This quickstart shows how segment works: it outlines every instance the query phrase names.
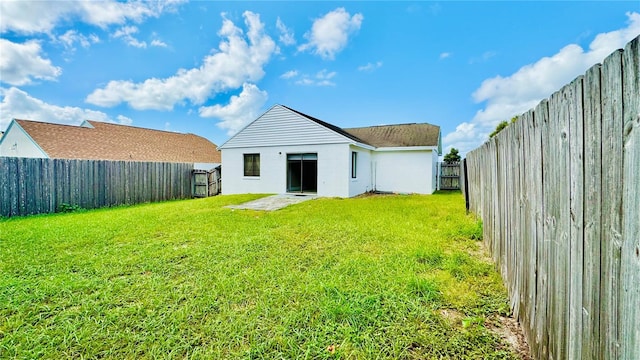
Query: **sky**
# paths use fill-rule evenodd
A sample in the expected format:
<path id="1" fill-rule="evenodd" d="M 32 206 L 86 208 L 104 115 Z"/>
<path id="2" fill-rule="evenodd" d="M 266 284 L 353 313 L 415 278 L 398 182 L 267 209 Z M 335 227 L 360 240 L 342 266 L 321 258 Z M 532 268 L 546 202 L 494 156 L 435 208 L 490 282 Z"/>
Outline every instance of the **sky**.
<path id="1" fill-rule="evenodd" d="M 426 1 L 354 1 L 332 2 L 308 1 L 200 1 L 172 0 L 148 2 L 88 1 L 0 1 L 0 130 L 5 130 L 13 118 L 79 125 L 84 120 L 97 120 L 168 131 L 198 134 L 220 145 L 275 104 L 285 105 L 340 127 L 352 127 L 425 122 L 440 126 L 445 152 L 453 145 L 463 154 L 482 144 L 499 122 L 523 113 L 640 34 L 640 1 L 495 1 Z"/>

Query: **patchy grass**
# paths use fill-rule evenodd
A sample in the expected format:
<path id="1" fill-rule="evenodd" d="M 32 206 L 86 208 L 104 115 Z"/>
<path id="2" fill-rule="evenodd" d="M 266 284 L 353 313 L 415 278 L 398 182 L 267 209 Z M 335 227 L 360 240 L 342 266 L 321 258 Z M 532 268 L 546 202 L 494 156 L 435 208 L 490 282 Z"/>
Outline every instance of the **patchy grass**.
<path id="1" fill-rule="evenodd" d="M 0 358 L 73 358 L 88 357 L 125 358 L 310 358 L 379 359 L 470 358 L 499 359 L 516 357 L 507 344 L 485 326 L 485 320 L 509 313 L 507 298 L 499 277 L 487 259 L 478 257 L 481 228 L 475 219 L 466 215 L 460 193 L 445 193 L 428 196 L 374 196 L 351 199 L 317 199 L 272 212 L 230 210 L 223 206 L 253 200 L 261 195 L 224 196 L 73 213 L 0 220 Z"/>

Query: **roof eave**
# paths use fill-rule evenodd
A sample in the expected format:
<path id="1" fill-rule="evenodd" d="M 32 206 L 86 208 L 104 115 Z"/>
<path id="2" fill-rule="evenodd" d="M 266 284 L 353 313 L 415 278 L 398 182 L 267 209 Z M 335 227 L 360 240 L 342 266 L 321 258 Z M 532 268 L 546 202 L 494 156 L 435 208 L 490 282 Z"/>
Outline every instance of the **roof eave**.
<path id="1" fill-rule="evenodd" d="M 427 151 L 429 150 L 438 152 L 438 146 L 396 146 L 394 147 L 379 147 L 375 148 L 375 151 L 381 152 L 402 151 Z"/>
<path id="2" fill-rule="evenodd" d="M 363 148 L 368 150 L 375 151 L 376 148 L 374 146 L 359 142 L 354 142 L 350 143 L 351 146 L 355 146 Z"/>

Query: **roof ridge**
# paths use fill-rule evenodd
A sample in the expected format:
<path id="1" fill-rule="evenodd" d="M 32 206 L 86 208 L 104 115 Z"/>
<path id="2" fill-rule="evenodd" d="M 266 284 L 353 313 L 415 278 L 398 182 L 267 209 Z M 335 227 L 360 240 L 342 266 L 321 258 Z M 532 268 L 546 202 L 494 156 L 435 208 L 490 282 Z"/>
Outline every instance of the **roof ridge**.
<path id="1" fill-rule="evenodd" d="M 408 125 L 428 125 L 438 127 L 440 126 L 429 123 L 418 123 L 412 122 L 414 123 L 404 123 L 396 124 L 376 125 L 359 127 L 345 128 L 345 130 L 350 129 L 362 129 L 366 128 L 385 127 L 399 126 Z"/>
<path id="2" fill-rule="evenodd" d="M 148 128 L 137 126 L 128 125 L 108 122 L 101 121 L 95 120 L 85 120 L 88 122 L 93 124 L 94 123 L 98 123 L 103 125 L 114 126 L 119 126 L 131 128 L 144 130 L 147 131 L 153 131 L 182 135 L 192 135 L 202 137 L 202 136 L 192 133 L 185 133 L 167 130 L 164 130 Z"/>

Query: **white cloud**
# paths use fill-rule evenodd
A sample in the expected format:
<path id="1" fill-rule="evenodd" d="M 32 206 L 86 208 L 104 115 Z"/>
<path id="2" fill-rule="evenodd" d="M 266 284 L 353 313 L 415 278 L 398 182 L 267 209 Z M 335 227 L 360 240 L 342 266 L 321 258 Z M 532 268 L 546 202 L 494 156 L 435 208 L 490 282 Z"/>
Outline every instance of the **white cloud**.
<path id="1" fill-rule="evenodd" d="M 456 127 L 455 131 L 448 134 L 443 138 L 443 142 L 446 146 L 443 152 L 447 152 L 452 146 L 459 150 L 462 155 L 472 150 L 485 140 L 488 138 L 489 131 L 485 128 L 481 128 L 474 123 L 464 122 Z"/>
<path id="2" fill-rule="evenodd" d="M 0 24 L 0 33 L 11 31 L 24 34 L 49 33 L 61 22 L 71 19 L 79 19 L 85 23 L 104 28 L 110 25 L 121 25 L 131 21 L 138 23 L 150 17 L 159 17 L 162 13 L 174 11 L 179 4 L 185 0 L 173 0 L 146 2 L 138 1 L 121 2 L 113 0 L 99 1 L 87 1 L 75 0 L 73 1 L 0 1 L 0 11 L 3 15 Z"/>
<path id="3" fill-rule="evenodd" d="M 168 45 L 162 41 L 157 39 L 153 39 L 150 45 L 154 47 L 167 47 Z"/>
<path id="4" fill-rule="evenodd" d="M 444 52 L 439 55 L 439 59 L 444 59 L 449 58 L 452 54 L 449 52 Z"/>
<path id="5" fill-rule="evenodd" d="M 123 125 L 130 125 L 134 122 L 133 121 L 132 119 L 122 115 L 118 115 L 116 118 L 117 122 Z"/>
<path id="6" fill-rule="evenodd" d="M 284 73 L 280 76 L 280 78 L 285 79 L 290 79 L 297 76 L 298 75 L 298 71 L 296 70 L 291 70 Z"/>
<path id="7" fill-rule="evenodd" d="M 223 38 L 217 51 L 203 59 L 203 63 L 199 68 L 179 69 L 175 75 L 164 79 L 152 78 L 139 83 L 126 80 L 110 81 L 104 88 L 95 90 L 85 99 L 89 103 L 110 108 L 126 101 L 133 109 L 143 110 L 149 109 L 164 110 L 171 110 L 174 106 L 187 100 L 199 106 L 216 93 L 239 88 L 243 83 L 259 81 L 264 75 L 264 67 L 276 50 L 275 42 L 264 31 L 264 25 L 257 14 L 247 11 L 243 15 L 247 29 L 246 35 L 222 14 L 224 23 L 218 34 Z"/>
<path id="8" fill-rule="evenodd" d="M 0 104 L 0 129 L 6 129 L 10 121 L 14 118 L 77 125 L 86 120 L 93 120 L 107 122 L 116 122 L 128 125 L 132 123 L 131 119 L 124 116 L 120 115 L 114 120 L 110 116 L 103 112 L 80 108 L 67 106 L 63 107 L 46 103 L 15 87 L 8 88 L 0 88 L 0 97 L 2 97 Z"/>
<path id="9" fill-rule="evenodd" d="M 112 35 L 115 38 L 120 38 L 124 40 L 127 45 L 139 48 L 146 48 L 147 46 L 146 42 L 140 41 L 132 35 L 138 33 L 139 29 L 135 26 L 124 26 L 115 31 Z"/>
<path id="10" fill-rule="evenodd" d="M 296 45 L 295 44 L 296 42 L 293 31 L 291 29 L 287 28 L 285 24 L 281 21 L 280 17 L 278 17 L 276 23 L 276 27 L 280 33 L 279 37 L 279 41 L 286 46 Z"/>
<path id="11" fill-rule="evenodd" d="M 588 68 L 601 61 L 616 49 L 624 47 L 626 43 L 640 34 L 640 13 L 627 13 L 628 21 L 627 27 L 606 33 L 597 34 L 587 50 L 576 44 L 570 44 L 562 48 L 555 54 L 540 59 L 534 63 L 523 66 L 513 74 L 506 76 L 497 76 L 484 80 L 480 86 L 472 95 L 474 100 L 478 103 L 485 103 L 484 108 L 477 111 L 473 119 L 458 126 L 454 132 L 447 134 L 444 138 L 445 145 L 455 144 L 456 148 L 471 150 L 481 144 L 500 121 L 508 120 L 515 115 L 519 115 L 534 107 L 543 99 L 548 97 L 554 92 L 580 75 L 585 73 Z"/>
<path id="12" fill-rule="evenodd" d="M 230 98 L 229 104 L 223 105 L 204 106 L 199 109 L 199 113 L 201 117 L 215 117 L 221 120 L 216 126 L 227 130 L 228 135 L 232 135 L 240 130 L 250 122 L 256 119 L 259 114 L 260 110 L 265 103 L 268 96 L 266 91 L 262 91 L 255 84 L 245 83 L 242 88 L 242 92 L 238 95 Z"/>
<path id="13" fill-rule="evenodd" d="M 75 51 L 75 44 L 77 43 L 84 48 L 88 48 L 92 44 L 98 43 L 101 41 L 97 35 L 93 34 L 86 36 L 77 32 L 76 30 L 69 30 L 58 37 L 57 40 L 64 45 L 67 50 Z"/>
<path id="14" fill-rule="evenodd" d="M 301 79 L 295 82 L 299 85 L 312 86 L 333 86 L 337 85 L 331 80 L 338 74 L 334 71 L 330 72 L 325 69 L 323 69 L 314 76 L 311 76 L 306 74 L 302 75 Z"/>
<path id="15" fill-rule="evenodd" d="M 367 63 L 366 65 L 360 66 L 358 67 L 358 71 L 370 72 L 382 67 L 383 63 L 382 61 L 378 61 L 375 63 Z"/>
<path id="16" fill-rule="evenodd" d="M 310 51 L 317 55 L 319 55 L 324 59 L 334 60 L 336 54 L 345 48 L 349 40 L 349 36 L 360 29 L 363 19 L 363 15 L 359 13 L 352 16 L 343 8 L 339 8 L 326 14 L 322 17 L 315 20 L 310 31 L 304 35 L 309 42 L 298 47 L 298 51 Z"/>
<path id="17" fill-rule="evenodd" d="M 31 40 L 24 43 L 15 43 L 5 39 L 0 39 L 0 52 L 2 55 L 0 58 L 0 81 L 6 83 L 13 85 L 24 85 L 32 83 L 33 79 L 51 80 L 55 80 L 62 72 L 61 68 L 53 65 L 49 59 L 44 59 L 41 55 L 42 50 L 39 41 Z"/>

